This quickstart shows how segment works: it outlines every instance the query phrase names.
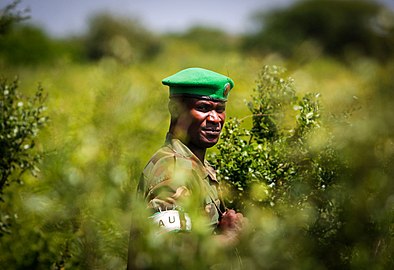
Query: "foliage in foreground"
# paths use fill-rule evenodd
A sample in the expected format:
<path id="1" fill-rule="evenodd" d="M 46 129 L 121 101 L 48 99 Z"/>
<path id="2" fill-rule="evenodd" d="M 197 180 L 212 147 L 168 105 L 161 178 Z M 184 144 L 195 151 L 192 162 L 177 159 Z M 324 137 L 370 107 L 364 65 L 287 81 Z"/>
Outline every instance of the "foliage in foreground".
<path id="1" fill-rule="evenodd" d="M 218 152 L 210 157 L 211 161 L 218 170 L 218 177 L 226 187 L 228 205 L 242 212 L 249 211 L 254 208 L 261 209 L 266 209 L 274 215 L 284 218 L 284 233 L 291 233 L 298 232 L 313 235 L 313 240 L 324 243 L 340 227 L 338 202 L 330 195 L 330 190 L 337 189 L 336 182 L 344 166 L 340 161 L 338 153 L 332 144 L 333 139 L 322 120 L 322 110 L 319 100 L 320 94 L 314 93 L 308 93 L 301 97 L 297 96 L 293 78 L 286 78 L 284 69 L 274 66 L 265 66 L 260 75 L 255 89 L 251 99 L 247 104 L 250 111 L 252 120 L 248 129 L 243 122 L 250 119 L 231 119 L 227 122 L 218 147 Z M 290 217 L 294 218 L 298 216 L 299 221 L 291 222 L 286 219 Z M 297 240 L 293 239 L 289 246 L 297 245 Z M 300 256 L 295 253 L 291 256 Z"/>
<path id="2" fill-rule="evenodd" d="M 355 135 L 360 133 L 359 125 L 351 121 L 352 113 L 356 113 L 352 108 L 340 115 L 330 115 L 325 117 L 317 99 L 318 94 L 307 94 L 298 98 L 293 80 L 284 77 L 283 69 L 275 67 L 265 67 L 257 83 L 254 95 L 248 105 L 252 115 L 251 128 L 242 128 L 240 120 L 233 119 L 228 122 L 216 154 L 210 156 L 210 161 L 217 166 L 222 183 L 226 185 L 227 205 L 242 211 L 249 218 L 249 225 L 236 248 L 219 245 L 204 230 L 198 218 L 192 234 L 186 236 L 180 241 L 172 236 L 155 236 L 153 232 L 139 223 L 143 218 L 133 215 L 134 224 L 143 232 L 141 237 L 131 238 L 132 243 L 141 249 L 134 253 L 142 268 L 164 269 L 175 265 L 188 269 L 200 269 L 212 266 L 216 269 L 227 269 L 231 267 L 237 269 L 357 269 L 364 267 L 371 269 L 388 269 L 394 266 L 392 254 L 393 217 L 392 196 L 393 185 L 390 181 L 393 172 L 391 168 L 393 156 L 392 134 L 382 133 L 379 137 L 391 150 L 384 150 L 384 155 L 362 154 L 368 149 L 381 148 L 379 140 L 371 139 L 370 134 L 365 134 L 367 141 L 355 141 Z M 377 121 L 373 116 L 362 124 L 369 125 Z M 384 109 L 393 102 L 388 100 L 384 102 Z M 384 88 L 393 83 L 386 78 Z M 378 101 L 382 89 L 377 89 Z M 377 109 L 373 103 L 367 107 Z M 165 248 L 166 253 L 159 252 Z"/>
<path id="3" fill-rule="evenodd" d="M 268 206 L 293 200 L 295 205 L 300 205 L 307 201 L 313 194 L 325 189 L 336 175 L 335 156 L 332 146 L 327 143 L 325 151 L 314 152 L 308 141 L 315 131 L 321 127 L 320 118 L 321 111 L 319 101 L 319 94 L 307 94 L 300 99 L 296 94 L 295 87 L 292 79 L 283 77 L 284 69 L 266 66 L 260 76 L 251 101 L 247 104 L 252 116 L 252 128 L 243 128 L 242 123 L 246 118 L 240 120 L 235 118 L 227 122 L 218 148 L 219 154 L 211 157 L 212 162 L 217 168 L 219 172 L 219 177 L 235 191 L 230 197 L 232 206 L 239 210 L 244 210 L 248 204 Z"/>
<path id="4" fill-rule="evenodd" d="M 166 130 L 167 115 L 163 101 L 166 97 L 154 82 L 159 76 L 146 77 L 142 69 L 124 70 L 111 63 L 102 66 L 61 68 L 61 75 L 47 80 L 60 90 L 52 92 L 48 112 L 51 116 L 50 134 L 45 141 L 46 149 L 53 149 L 42 163 L 40 181 L 27 181 L 25 186 L 12 185 L 6 190 L 9 197 L 8 209 L 18 215 L 11 233 L 3 236 L 1 243 L 0 263 L 6 269 L 124 269 L 127 258 L 127 247 L 130 218 L 143 234 L 143 238 L 131 240 L 138 249 L 136 257 L 141 268 L 160 269 L 178 268 L 182 269 L 227 269 L 231 267 L 235 269 L 391 269 L 393 265 L 392 227 L 393 221 L 393 131 L 392 66 L 367 69 L 375 73 L 364 81 L 371 97 L 359 111 L 345 117 L 341 115 L 336 117 L 349 123 L 344 126 L 341 122 L 327 123 L 327 111 L 322 110 L 314 95 L 299 96 L 294 93 L 295 85 L 282 74 L 279 68 L 266 68 L 267 78 L 261 77 L 249 107 L 253 110 L 261 110 L 269 105 L 274 105 L 268 113 L 251 112 L 257 116 L 247 118 L 235 128 L 230 120 L 227 124 L 228 130 L 249 131 L 240 137 L 247 144 L 252 133 L 251 147 L 245 149 L 247 154 L 257 159 L 265 165 L 285 160 L 287 168 L 294 168 L 288 177 L 276 167 L 268 168 L 256 165 L 249 166 L 256 171 L 263 170 L 272 178 L 256 178 L 250 173 L 244 177 L 243 190 L 235 189 L 231 196 L 242 196 L 244 203 L 230 202 L 232 206 L 242 209 L 249 220 L 250 230 L 246 231 L 236 249 L 214 243 L 199 217 L 195 218 L 194 231 L 183 240 L 157 235 L 155 229 L 144 216 L 145 205 L 129 198 L 134 194 L 127 178 L 138 179 L 142 160 L 146 160 L 161 142 Z M 272 90 L 272 97 L 264 97 L 279 102 L 259 105 L 263 101 L 258 97 L 260 88 Z M 328 178 L 317 168 L 323 168 L 335 173 L 324 188 L 315 177 Z M 267 150 L 259 150 L 258 144 L 264 144 L 264 140 L 270 140 L 271 157 L 259 154 Z M 238 158 L 243 152 L 229 152 L 228 160 Z M 332 163 L 322 161 L 317 157 L 332 158 Z M 302 126 L 306 119 L 313 120 L 310 126 Z M 225 136 L 218 147 L 227 147 Z M 338 69 L 331 68 L 330 78 Z M 139 91 L 142 84 L 147 91 Z M 300 107 L 307 108 L 304 114 Z M 311 111 L 315 117 L 309 119 Z M 263 114 L 273 116 L 266 119 Z"/>
<path id="5" fill-rule="evenodd" d="M 244 242 L 241 249 L 243 258 L 255 268 L 284 269 L 290 266 L 296 269 L 343 269 L 363 267 L 378 269 L 392 268 L 394 261 L 391 253 L 393 248 L 392 243 L 394 210 L 392 206 L 392 195 L 393 185 L 390 181 L 393 176 L 392 163 L 393 159 L 392 124 L 381 123 L 380 127 L 390 132 L 372 131 L 378 120 L 372 117 L 361 124 L 372 127 L 369 132 L 350 122 L 351 109 L 342 115 L 323 118 L 317 95 L 307 94 L 301 98 L 295 96 L 295 87 L 291 78 L 285 78 L 283 70 L 273 67 L 265 67 L 258 81 L 252 101 L 247 104 L 252 114 L 251 128 L 242 127 L 242 120 L 233 119 L 228 122 L 218 148 L 219 152 L 211 157 L 211 162 L 217 166 L 220 178 L 227 187 L 230 205 L 247 213 L 253 218 L 253 229 L 246 239 L 256 245 L 251 247 Z M 384 87 L 377 89 L 376 101 L 381 99 L 384 109 L 393 102 L 383 97 L 393 82 L 386 78 Z M 367 141 L 355 141 L 355 136 L 362 130 Z M 371 154 L 371 149 L 380 149 L 387 147 L 383 152 Z M 372 103 L 367 106 L 378 112 L 376 104 Z M 380 134 L 373 140 L 370 134 Z"/>

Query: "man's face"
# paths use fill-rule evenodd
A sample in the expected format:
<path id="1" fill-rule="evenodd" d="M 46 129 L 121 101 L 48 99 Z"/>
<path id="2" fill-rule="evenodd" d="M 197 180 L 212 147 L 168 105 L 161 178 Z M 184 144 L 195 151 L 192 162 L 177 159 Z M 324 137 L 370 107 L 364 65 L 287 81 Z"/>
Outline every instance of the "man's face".
<path id="1" fill-rule="evenodd" d="M 193 98 L 185 98 L 184 102 L 186 106 L 186 110 L 181 114 L 179 119 L 183 126 L 186 130 L 189 144 L 199 148 L 208 148 L 213 146 L 218 142 L 220 134 L 224 124 L 226 115 L 225 110 L 226 104 L 222 101 L 215 101 Z"/>

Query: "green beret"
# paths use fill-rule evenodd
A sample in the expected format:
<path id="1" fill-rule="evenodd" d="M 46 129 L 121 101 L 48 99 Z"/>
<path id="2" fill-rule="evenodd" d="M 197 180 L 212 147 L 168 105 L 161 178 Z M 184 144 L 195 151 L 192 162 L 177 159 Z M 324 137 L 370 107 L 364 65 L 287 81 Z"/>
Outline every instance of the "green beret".
<path id="1" fill-rule="evenodd" d="M 189 68 L 180 71 L 173 75 L 162 80 L 162 84 L 169 86 L 170 90 L 170 97 L 177 96 L 188 96 L 215 100 L 226 101 L 230 90 L 234 87 L 234 83 L 232 79 L 221 74 L 202 68 Z"/>

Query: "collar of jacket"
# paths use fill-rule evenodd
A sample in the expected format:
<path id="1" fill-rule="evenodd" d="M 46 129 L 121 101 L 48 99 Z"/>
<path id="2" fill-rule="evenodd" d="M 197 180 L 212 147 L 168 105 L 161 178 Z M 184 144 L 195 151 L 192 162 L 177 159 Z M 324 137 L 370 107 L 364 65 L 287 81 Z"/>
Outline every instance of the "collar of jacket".
<path id="1" fill-rule="evenodd" d="M 215 169 L 210 164 L 207 160 L 204 161 L 204 165 L 197 157 L 186 145 L 182 143 L 179 139 L 173 138 L 172 134 L 168 133 L 167 132 L 166 139 L 166 144 L 170 144 L 174 152 L 182 157 L 189 159 L 191 159 L 199 165 L 198 168 L 200 168 L 200 172 L 198 172 L 204 179 L 207 175 L 213 181 L 218 182 Z"/>

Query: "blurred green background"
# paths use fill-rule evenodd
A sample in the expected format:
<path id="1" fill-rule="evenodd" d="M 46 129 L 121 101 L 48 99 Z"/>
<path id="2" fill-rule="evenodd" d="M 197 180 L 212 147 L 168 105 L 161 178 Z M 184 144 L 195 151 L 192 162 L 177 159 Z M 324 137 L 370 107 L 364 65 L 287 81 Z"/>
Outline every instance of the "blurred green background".
<path id="1" fill-rule="evenodd" d="M 32 96 L 40 84 L 48 95 L 45 105 L 49 122 L 40 132 L 32 151 L 44 152 L 37 177 L 25 172 L 21 182 L 10 182 L 4 188 L 0 204 L 1 224 L 6 227 L 0 237 L 0 269 L 124 269 L 126 264 L 129 228 L 132 221 L 131 212 L 136 203 L 133 197 L 140 172 L 155 150 L 162 145 L 168 128 L 167 89 L 161 85 L 161 79 L 186 67 L 199 66 L 229 75 L 236 83 L 229 99 L 226 116 L 242 118 L 251 114 L 246 104 L 250 99 L 264 65 L 285 67 L 284 78 L 292 76 L 297 95 L 320 92 L 321 114 L 328 119 L 339 118 L 307 141 L 315 151 L 322 151 L 326 138 L 331 137 L 342 164 L 340 174 L 329 183 L 334 189 L 327 188 L 327 202 L 337 205 L 336 223 L 323 226 L 332 233 L 315 244 L 311 230 L 316 221 L 316 212 L 296 208 L 290 200 L 281 205 L 285 210 L 277 211 L 274 205 L 255 206 L 248 210 L 250 222 L 257 226 L 240 244 L 235 268 L 258 269 L 387 269 L 393 268 L 394 198 L 393 170 L 394 144 L 394 96 L 394 18 L 393 11 L 373 1 L 299 1 L 285 8 L 256 13 L 253 17 L 253 31 L 243 34 L 231 34 L 217 28 L 197 25 L 183 32 L 158 34 L 150 31 L 134 19 L 102 13 L 91 16 L 86 32 L 81 35 L 55 38 L 36 25 L 29 24 L 28 13 L 20 11 L 18 2 L 2 4 L 0 23 L 0 76 L 12 80 L 16 75 L 19 79 L 19 90 L 23 95 Z M 218 257 L 216 247 L 209 247 L 207 235 L 201 234 L 203 245 L 187 247 L 200 252 L 194 262 L 183 262 L 184 268 L 202 269 L 216 258 L 233 263 L 233 253 L 227 250 Z M 162 269 L 177 265 L 178 248 L 158 256 L 166 241 L 158 242 L 141 256 L 141 266 Z M 157 265 L 153 262 L 156 257 L 162 264 Z M 192 256 L 190 250 L 183 256 Z"/>

